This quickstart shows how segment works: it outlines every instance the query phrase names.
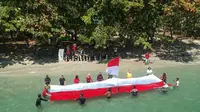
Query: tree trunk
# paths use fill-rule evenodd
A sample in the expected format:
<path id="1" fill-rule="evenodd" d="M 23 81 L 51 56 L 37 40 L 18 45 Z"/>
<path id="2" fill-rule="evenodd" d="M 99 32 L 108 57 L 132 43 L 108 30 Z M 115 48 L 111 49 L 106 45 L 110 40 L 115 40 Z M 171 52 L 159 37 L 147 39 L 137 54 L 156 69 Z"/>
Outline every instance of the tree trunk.
<path id="1" fill-rule="evenodd" d="M 3 43 L 5 47 L 6 44 L 6 38 L 3 32 L 2 36 L 3 38 Z"/>
<path id="2" fill-rule="evenodd" d="M 153 42 L 153 37 L 151 35 L 150 40 L 151 45 Z"/>
<path id="3" fill-rule="evenodd" d="M 11 41 L 15 41 L 14 36 L 12 31 L 10 32 L 11 40 Z"/>
<path id="4" fill-rule="evenodd" d="M 163 36 L 165 36 L 166 30 L 164 26 L 164 29 Z"/>
<path id="5" fill-rule="evenodd" d="M 27 47 L 28 49 L 29 47 L 29 42 L 28 38 L 25 39 Z"/>
<path id="6" fill-rule="evenodd" d="M 170 28 L 170 36 L 172 39 L 173 35 L 173 30 L 171 26 Z"/>
<path id="7" fill-rule="evenodd" d="M 73 40 L 76 41 L 77 41 L 77 30 L 78 29 L 74 28 Z"/>

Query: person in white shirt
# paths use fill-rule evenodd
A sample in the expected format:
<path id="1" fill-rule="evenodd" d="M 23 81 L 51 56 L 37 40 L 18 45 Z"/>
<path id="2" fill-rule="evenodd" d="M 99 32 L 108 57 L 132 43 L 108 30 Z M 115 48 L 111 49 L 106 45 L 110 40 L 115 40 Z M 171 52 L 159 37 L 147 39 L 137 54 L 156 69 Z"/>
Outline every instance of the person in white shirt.
<path id="1" fill-rule="evenodd" d="M 147 75 L 151 75 L 153 72 L 151 68 L 152 67 L 148 67 L 147 71 Z"/>
<path id="2" fill-rule="evenodd" d="M 176 85 L 175 83 L 174 87 L 179 87 L 179 78 L 176 78 Z"/>

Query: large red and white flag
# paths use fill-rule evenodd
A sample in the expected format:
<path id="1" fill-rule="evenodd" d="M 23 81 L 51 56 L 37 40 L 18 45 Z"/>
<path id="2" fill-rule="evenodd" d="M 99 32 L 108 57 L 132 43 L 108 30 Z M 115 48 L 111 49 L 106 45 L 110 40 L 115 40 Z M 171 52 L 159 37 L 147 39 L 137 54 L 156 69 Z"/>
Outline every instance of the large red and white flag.
<path id="1" fill-rule="evenodd" d="M 117 76 L 119 71 L 119 63 L 120 57 L 117 57 L 113 59 L 108 62 L 106 72 L 107 74 Z"/>
<path id="2" fill-rule="evenodd" d="M 80 97 L 80 94 L 83 93 L 85 98 L 90 98 L 104 96 L 108 89 L 108 88 L 112 88 L 112 92 L 113 94 L 128 93 L 133 89 L 133 85 L 134 85 L 138 88 L 137 89 L 139 92 L 152 90 L 154 89 L 163 87 L 165 84 L 162 80 L 157 77 L 153 75 L 150 75 L 141 77 L 125 79 L 114 78 L 105 80 L 98 82 L 87 83 L 83 83 L 68 85 L 63 85 L 65 86 L 59 85 L 50 85 L 50 89 L 49 91 L 51 95 L 50 98 L 51 101 L 68 100 L 74 100 Z"/>

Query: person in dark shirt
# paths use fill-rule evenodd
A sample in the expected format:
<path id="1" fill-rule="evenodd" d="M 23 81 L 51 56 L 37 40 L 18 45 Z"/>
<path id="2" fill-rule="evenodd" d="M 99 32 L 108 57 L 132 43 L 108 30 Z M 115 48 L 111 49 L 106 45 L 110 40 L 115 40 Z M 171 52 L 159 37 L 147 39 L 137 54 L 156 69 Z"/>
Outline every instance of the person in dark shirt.
<path id="1" fill-rule="evenodd" d="M 106 95 L 107 99 L 110 99 L 112 97 L 112 93 L 111 88 L 109 88 L 105 95 Z"/>
<path id="2" fill-rule="evenodd" d="M 109 74 L 108 77 L 108 79 L 112 79 L 113 75 Z"/>
<path id="3" fill-rule="evenodd" d="M 66 83 L 65 79 L 63 75 L 62 74 L 60 80 L 59 78 L 60 85 L 66 85 Z"/>
<path id="4" fill-rule="evenodd" d="M 37 97 L 36 104 L 35 103 L 36 107 L 40 108 L 41 106 L 41 101 L 49 101 L 47 100 L 42 98 L 40 93 L 39 95 L 38 93 L 38 99 Z"/>
<path id="5" fill-rule="evenodd" d="M 84 105 L 86 101 L 86 99 L 84 97 L 83 93 L 81 93 L 80 96 L 81 97 L 76 100 L 80 102 L 79 103 L 80 105 Z"/>
<path id="6" fill-rule="evenodd" d="M 47 74 L 46 77 L 44 80 L 45 84 L 48 85 L 50 84 L 51 80 Z"/>
<path id="7" fill-rule="evenodd" d="M 167 93 L 168 91 L 168 86 L 163 86 L 161 89 L 162 94 L 163 93 Z"/>
<path id="8" fill-rule="evenodd" d="M 136 86 L 133 86 L 133 89 L 131 91 L 131 96 L 138 96 L 139 93 L 137 89 L 136 90 Z"/>
<path id="9" fill-rule="evenodd" d="M 101 71 L 97 77 L 97 81 L 103 81 L 104 80 L 102 74 L 101 73 Z"/>

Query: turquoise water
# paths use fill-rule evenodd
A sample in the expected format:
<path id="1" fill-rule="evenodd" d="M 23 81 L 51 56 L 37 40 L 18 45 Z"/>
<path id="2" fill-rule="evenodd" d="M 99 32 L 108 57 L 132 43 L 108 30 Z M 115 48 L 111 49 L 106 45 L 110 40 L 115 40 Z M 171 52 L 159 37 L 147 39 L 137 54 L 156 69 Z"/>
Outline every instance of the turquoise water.
<path id="1" fill-rule="evenodd" d="M 106 111 L 115 112 L 129 112 L 133 111 L 140 112 L 175 112 L 173 111 L 180 112 L 199 112 L 200 108 L 200 80 L 199 82 L 200 76 L 200 71 L 199 66 L 181 66 L 183 67 L 178 67 L 164 68 L 154 69 L 154 73 L 158 76 L 163 73 L 164 70 L 167 74 L 169 83 L 174 83 L 173 81 L 176 77 L 180 77 L 180 88 L 175 90 L 171 89 L 169 90 L 168 94 L 162 94 L 155 91 L 140 93 L 140 96 L 137 98 L 131 98 L 129 94 L 124 94 L 115 96 L 108 102 L 105 97 L 100 98 L 90 99 L 87 100 L 87 104 L 84 106 L 79 106 L 77 102 L 73 101 L 51 102 L 42 102 L 42 108 L 39 112 L 63 112 L 67 111 L 69 112 L 73 111 L 78 112 L 108 112 Z M 7 77 L 0 77 L 0 83 L 1 87 L 0 88 L 1 93 L 0 94 L 0 112 L 35 112 L 39 111 L 35 107 L 35 101 L 37 97 L 37 94 L 41 92 L 44 84 L 43 85 L 44 74 L 43 76 L 39 76 Z M 54 84 L 58 84 L 58 80 L 59 76 L 51 76 L 52 82 Z M 66 79 L 68 84 L 72 82 L 73 77 L 66 77 Z M 145 71 L 139 70 L 134 72 L 139 75 L 134 75 L 135 77 L 141 75 L 139 74 Z M 84 75 L 79 77 L 82 79 L 85 79 Z M 91 77 L 96 78 L 96 76 L 94 75 Z M 120 75 L 120 77 L 124 77 L 124 75 Z M 99 72 L 93 73 L 95 74 Z"/>

